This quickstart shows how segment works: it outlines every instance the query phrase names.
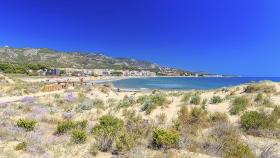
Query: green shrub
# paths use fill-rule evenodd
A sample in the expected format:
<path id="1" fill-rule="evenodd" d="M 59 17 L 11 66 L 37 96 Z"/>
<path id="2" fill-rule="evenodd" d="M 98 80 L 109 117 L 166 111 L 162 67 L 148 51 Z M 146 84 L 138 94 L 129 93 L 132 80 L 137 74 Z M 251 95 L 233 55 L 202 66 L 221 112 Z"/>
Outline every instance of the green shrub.
<path id="1" fill-rule="evenodd" d="M 123 127 L 123 121 L 110 115 L 103 115 L 99 120 L 99 124 L 95 126 L 92 130 L 92 133 L 95 134 L 97 140 L 98 146 L 101 151 L 106 151 L 110 150 L 115 139 L 119 134 Z"/>
<path id="2" fill-rule="evenodd" d="M 175 128 L 180 131 L 183 132 L 187 132 L 187 134 L 193 134 L 195 135 L 199 129 L 200 129 L 207 126 L 208 124 L 208 118 L 207 111 L 203 110 L 202 108 L 198 108 L 196 107 L 192 109 L 191 108 L 190 112 L 186 106 L 183 106 L 178 113 L 178 118 L 176 122 L 175 123 Z"/>
<path id="3" fill-rule="evenodd" d="M 21 150 L 26 150 L 27 148 L 27 143 L 26 142 L 22 142 L 18 144 L 17 144 L 15 148 L 15 150 L 18 150 L 16 151 Z"/>
<path id="4" fill-rule="evenodd" d="M 140 139 L 148 136 L 151 132 L 152 127 L 153 125 L 147 120 L 143 120 L 141 116 L 131 113 L 131 115 L 126 119 L 127 121 L 125 127 L 126 132 L 133 136 L 135 139 L 136 142 L 136 139 Z"/>
<path id="5" fill-rule="evenodd" d="M 142 111 L 145 111 L 147 115 L 148 114 L 149 114 L 155 109 L 159 106 L 161 107 L 166 105 L 170 103 L 167 99 L 165 95 L 156 93 L 157 94 L 150 95 L 152 96 L 148 96 L 142 97 L 139 101 L 139 102 L 143 102 Z"/>
<path id="6" fill-rule="evenodd" d="M 160 129 L 155 129 L 152 136 L 153 142 L 154 147 L 159 148 L 167 149 L 171 148 L 175 148 L 177 147 L 180 140 L 180 138 L 179 134 L 175 131 Z"/>
<path id="7" fill-rule="evenodd" d="M 199 105 L 201 102 L 201 97 L 197 95 L 195 95 L 191 97 L 190 103 L 195 105 Z"/>
<path id="8" fill-rule="evenodd" d="M 219 96 L 213 96 L 211 99 L 210 104 L 217 104 L 222 103 L 223 99 Z"/>
<path id="9" fill-rule="evenodd" d="M 238 114 L 242 111 L 246 110 L 246 109 L 250 104 L 250 99 L 246 98 L 248 97 L 242 96 L 240 97 L 235 98 L 230 108 L 229 112 L 234 115 Z"/>
<path id="10" fill-rule="evenodd" d="M 191 112 L 191 116 L 193 117 L 193 120 L 196 120 L 196 123 L 205 124 L 208 120 L 207 111 L 202 109 L 203 108 L 194 107 Z"/>
<path id="11" fill-rule="evenodd" d="M 212 113 L 214 114 L 210 114 L 210 120 L 212 123 L 223 122 L 228 122 L 228 116 L 226 113 L 216 112 Z"/>
<path id="12" fill-rule="evenodd" d="M 266 128 L 270 127 L 272 122 L 271 123 L 270 117 L 263 113 L 259 113 L 256 111 L 245 112 L 241 117 L 241 122 L 240 120 L 241 125 L 241 129 L 242 128 L 247 131 L 248 130 L 252 129 L 256 130 L 262 128 Z"/>
<path id="13" fill-rule="evenodd" d="M 136 138 L 133 133 L 128 132 L 130 133 L 127 132 L 129 131 L 124 131 L 117 137 L 116 142 L 116 146 L 117 150 L 121 152 L 128 151 L 129 151 L 135 146 L 136 142 Z"/>
<path id="14" fill-rule="evenodd" d="M 185 106 L 182 106 L 178 112 L 178 116 L 177 123 L 179 123 L 181 125 L 186 125 L 190 124 L 191 117 L 189 109 Z"/>
<path id="15" fill-rule="evenodd" d="M 276 92 L 276 88 L 272 85 L 269 85 L 265 83 L 256 83 L 258 84 L 253 84 L 249 85 L 245 88 L 244 92 L 249 93 L 259 92 L 268 93 L 272 93 Z"/>
<path id="16" fill-rule="evenodd" d="M 76 130 L 78 129 L 72 131 L 72 138 L 74 142 L 78 144 L 83 143 L 87 140 L 87 135 L 86 131 L 80 130 Z"/>
<path id="17" fill-rule="evenodd" d="M 65 120 L 67 121 L 61 122 L 57 125 L 56 133 L 59 134 L 65 133 L 70 130 L 76 127 L 75 123 L 74 122 L 70 120 Z"/>
<path id="18" fill-rule="evenodd" d="M 27 131 L 31 131 L 34 130 L 35 126 L 37 123 L 38 122 L 34 120 L 20 119 L 17 121 L 17 126 L 23 128 Z"/>
<path id="19" fill-rule="evenodd" d="M 120 101 L 118 107 L 119 108 L 126 108 L 134 105 L 136 102 L 133 96 L 127 97 L 129 96 L 125 96 L 123 99 L 123 100 Z"/>
<path id="20" fill-rule="evenodd" d="M 82 101 L 81 102 L 81 103 L 77 105 L 75 109 L 77 112 L 81 112 L 82 113 L 84 111 L 90 110 L 94 108 L 94 105 L 90 100 L 86 99 Z"/>
<path id="21" fill-rule="evenodd" d="M 240 143 L 234 144 L 233 145 L 228 151 L 227 150 L 225 156 L 223 157 L 228 158 L 255 158 L 255 156 L 252 151 L 249 147 L 248 145 L 243 145 L 245 144 L 238 142 Z"/>

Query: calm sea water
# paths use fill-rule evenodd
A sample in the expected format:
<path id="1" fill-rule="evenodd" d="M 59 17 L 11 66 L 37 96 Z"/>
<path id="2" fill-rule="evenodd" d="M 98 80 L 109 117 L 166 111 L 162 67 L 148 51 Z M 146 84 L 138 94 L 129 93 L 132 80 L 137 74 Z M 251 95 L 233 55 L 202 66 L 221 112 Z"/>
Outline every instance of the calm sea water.
<path id="1" fill-rule="evenodd" d="M 186 90 L 197 89 L 201 90 L 206 89 L 215 89 L 217 88 L 233 86 L 246 83 L 257 82 L 264 80 L 269 80 L 273 81 L 280 82 L 280 77 L 271 78 L 269 77 L 249 77 L 217 78 L 197 78 L 177 77 L 153 77 L 149 78 L 138 78 L 113 81 L 114 86 L 115 86 L 122 89 L 154 89 L 175 90 Z"/>

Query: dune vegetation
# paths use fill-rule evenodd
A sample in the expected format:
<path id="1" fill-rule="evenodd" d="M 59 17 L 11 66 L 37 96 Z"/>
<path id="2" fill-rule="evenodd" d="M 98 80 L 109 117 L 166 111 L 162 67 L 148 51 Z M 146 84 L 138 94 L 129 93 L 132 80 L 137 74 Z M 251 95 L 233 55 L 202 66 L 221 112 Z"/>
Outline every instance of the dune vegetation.
<path id="1" fill-rule="evenodd" d="M 253 158 L 258 157 L 265 158 L 280 157 L 280 83 L 264 82 L 206 91 L 155 91 L 133 92 L 115 92 L 111 86 L 105 85 L 97 85 L 77 86 L 72 89 L 36 96 L 31 95 L 41 92 L 40 83 L 34 83 L 31 89 L 28 84 L 15 80 L 14 84 L 6 82 L 4 78 L 0 78 L 1 89 L 0 100 L 0 155 L 4 157 L 118 157 L 153 157 L 157 158 L 198 157 Z M 11 102 L 4 102 L 5 97 L 23 96 L 21 99 Z"/>

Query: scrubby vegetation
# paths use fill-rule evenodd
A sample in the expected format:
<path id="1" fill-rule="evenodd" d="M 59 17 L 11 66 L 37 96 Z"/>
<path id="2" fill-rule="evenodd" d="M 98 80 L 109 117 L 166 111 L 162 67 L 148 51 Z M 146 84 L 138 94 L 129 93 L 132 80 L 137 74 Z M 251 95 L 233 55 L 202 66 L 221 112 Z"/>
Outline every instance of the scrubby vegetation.
<path id="1" fill-rule="evenodd" d="M 153 132 L 153 145 L 157 148 L 161 148 L 166 149 L 178 147 L 179 142 L 180 138 L 179 134 L 175 131 L 160 129 L 155 129 Z"/>
<path id="2" fill-rule="evenodd" d="M 210 104 L 217 104 L 222 103 L 223 99 L 219 96 L 213 96 L 210 101 Z"/>
<path id="3" fill-rule="evenodd" d="M 176 122 L 175 123 L 175 128 L 183 133 L 187 134 L 191 134 L 196 135 L 197 131 L 207 126 L 208 124 L 208 118 L 207 111 L 201 108 L 198 108 L 196 107 L 190 110 L 185 106 L 183 106 L 178 113 L 178 118 Z"/>
<path id="4" fill-rule="evenodd" d="M 43 64 L 24 64 L 8 63 L 0 63 L 0 71 L 4 72 L 5 73 L 12 73 L 27 74 L 32 75 L 32 73 L 28 70 L 34 70 L 47 69 L 51 68 L 47 65 Z"/>
<path id="5" fill-rule="evenodd" d="M 18 144 L 17 144 L 15 148 L 15 150 L 18 150 L 16 151 L 21 150 L 26 150 L 27 148 L 27 143 L 26 142 L 22 142 Z"/>
<path id="6" fill-rule="evenodd" d="M 143 96 L 139 98 L 138 98 L 137 102 L 143 105 L 141 110 L 146 112 L 146 114 L 150 114 L 152 111 L 158 107 L 162 107 L 168 105 L 170 103 L 167 98 L 164 94 L 157 93 L 149 96 Z"/>
<path id="7" fill-rule="evenodd" d="M 31 131 L 34 130 L 35 126 L 37 123 L 37 121 L 33 120 L 24 119 L 20 119 L 16 122 L 17 124 L 17 126 L 23 128 L 27 131 Z"/>
<path id="8" fill-rule="evenodd" d="M 279 134 L 274 134 L 272 133 L 279 133 L 279 123 L 278 121 L 280 117 L 279 112 L 279 108 L 277 107 L 275 107 L 271 114 L 269 114 L 262 112 L 252 111 L 244 113 L 241 117 L 240 124 L 241 124 L 241 128 L 245 130 L 248 134 L 250 134 L 258 136 L 264 136 L 269 135 L 269 137 L 271 137 L 271 134 L 269 134 L 265 131 L 269 131 L 272 135 L 272 136 L 279 137 Z"/>
<path id="9" fill-rule="evenodd" d="M 231 106 L 229 112 L 230 110 L 230 113 L 234 115 L 238 114 L 243 111 L 245 111 L 250 104 L 250 100 L 249 98 L 245 96 L 243 96 L 235 98 Z"/>
<path id="10" fill-rule="evenodd" d="M 96 137 L 96 139 L 98 144 L 98 148 L 102 151 L 107 151 L 111 149 L 114 142 L 117 136 L 119 136 L 120 133 L 123 127 L 123 121 L 110 115 L 104 115 L 106 116 L 102 116 L 99 120 L 99 124 L 95 126 L 92 130 L 92 132 Z"/>
<path id="11" fill-rule="evenodd" d="M 254 158 L 255 156 L 251 149 L 243 142 L 242 141 L 240 137 L 240 132 L 235 127 L 228 123 L 219 123 L 221 124 L 216 124 L 212 130 L 210 132 L 210 140 L 207 140 L 211 142 L 208 147 L 213 154 L 228 158 Z M 212 152 L 213 148 L 217 150 Z"/>
<path id="12" fill-rule="evenodd" d="M 260 83 L 252 84 L 248 85 L 245 89 L 244 92 L 249 93 L 259 92 L 268 93 L 275 93 L 276 91 L 275 87 L 272 85 L 268 85 L 268 84 L 264 82 L 265 83 Z"/>
<path id="13" fill-rule="evenodd" d="M 269 127 L 271 122 L 270 122 L 269 118 L 266 114 L 257 112 L 258 111 L 249 111 L 251 112 L 247 112 L 241 116 L 241 127 L 245 130 L 251 130 L 249 129 L 256 130 L 262 128 L 267 128 Z"/>
<path id="14" fill-rule="evenodd" d="M 85 142 L 87 138 L 87 134 L 86 131 L 82 130 L 75 129 L 77 130 L 73 130 L 72 133 L 72 138 L 74 142 L 78 144 L 83 143 Z"/>
<path id="15" fill-rule="evenodd" d="M 74 122 L 70 120 L 66 120 L 66 121 L 61 122 L 57 125 L 56 132 L 58 134 L 62 134 L 74 128 L 75 127 L 75 123 Z"/>
<path id="16" fill-rule="evenodd" d="M 262 91 L 246 93 L 241 89 L 233 88 L 220 89 L 216 90 L 184 92 L 180 91 L 168 92 L 156 90 L 152 92 L 115 92 L 109 87 L 105 85 L 106 93 L 101 90 L 103 85 L 89 85 L 86 87 L 80 86 L 66 93 L 50 94 L 46 96 L 32 97 L 27 97 L 16 102 L 1 104 L 0 109 L 0 157 L 20 157 L 25 154 L 29 157 L 144 157 L 209 157 L 244 158 L 265 157 L 269 155 L 275 155 L 274 149 L 265 147 L 274 144 L 273 148 L 279 148 L 273 142 L 279 142 L 280 134 L 280 118 L 279 95 Z"/>
<path id="17" fill-rule="evenodd" d="M 120 101 L 118 107 L 119 108 L 127 108 L 134 105 L 136 102 L 134 98 L 135 97 L 130 96 L 132 97 L 125 96 L 123 99 L 123 100 Z"/>
<path id="18" fill-rule="evenodd" d="M 213 123 L 215 123 L 228 122 L 228 116 L 226 113 L 216 112 L 212 113 L 214 114 L 210 114 L 210 121 Z"/>
<path id="19" fill-rule="evenodd" d="M 201 97 L 199 95 L 195 95 L 191 97 L 190 103 L 196 105 L 202 104 L 201 103 Z"/>
<path id="20" fill-rule="evenodd" d="M 234 144 L 226 153 L 224 157 L 227 158 L 255 158 L 255 156 L 251 150 L 248 146 L 249 145 L 245 145 L 242 143 L 236 143 L 238 144 Z"/>

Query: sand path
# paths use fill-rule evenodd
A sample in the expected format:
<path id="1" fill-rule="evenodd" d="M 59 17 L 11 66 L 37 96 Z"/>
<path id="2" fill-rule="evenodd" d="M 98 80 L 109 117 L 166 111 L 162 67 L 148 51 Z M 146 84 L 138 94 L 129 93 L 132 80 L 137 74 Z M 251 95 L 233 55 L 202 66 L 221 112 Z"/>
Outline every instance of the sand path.
<path id="1" fill-rule="evenodd" d="M 45 92 L 40 92 L 33 94 L 25 95 L 21 96 L 17 96 L 1 97 L 0 100 L 0 104 L 4 104 L 14 102 L 19 101 L 26 97 L 30 96 L 34 97 L 38 97 L 52 94 L 64 93 L 66 91 L 64 90 L 58 90 L 60 91 Z"/>

